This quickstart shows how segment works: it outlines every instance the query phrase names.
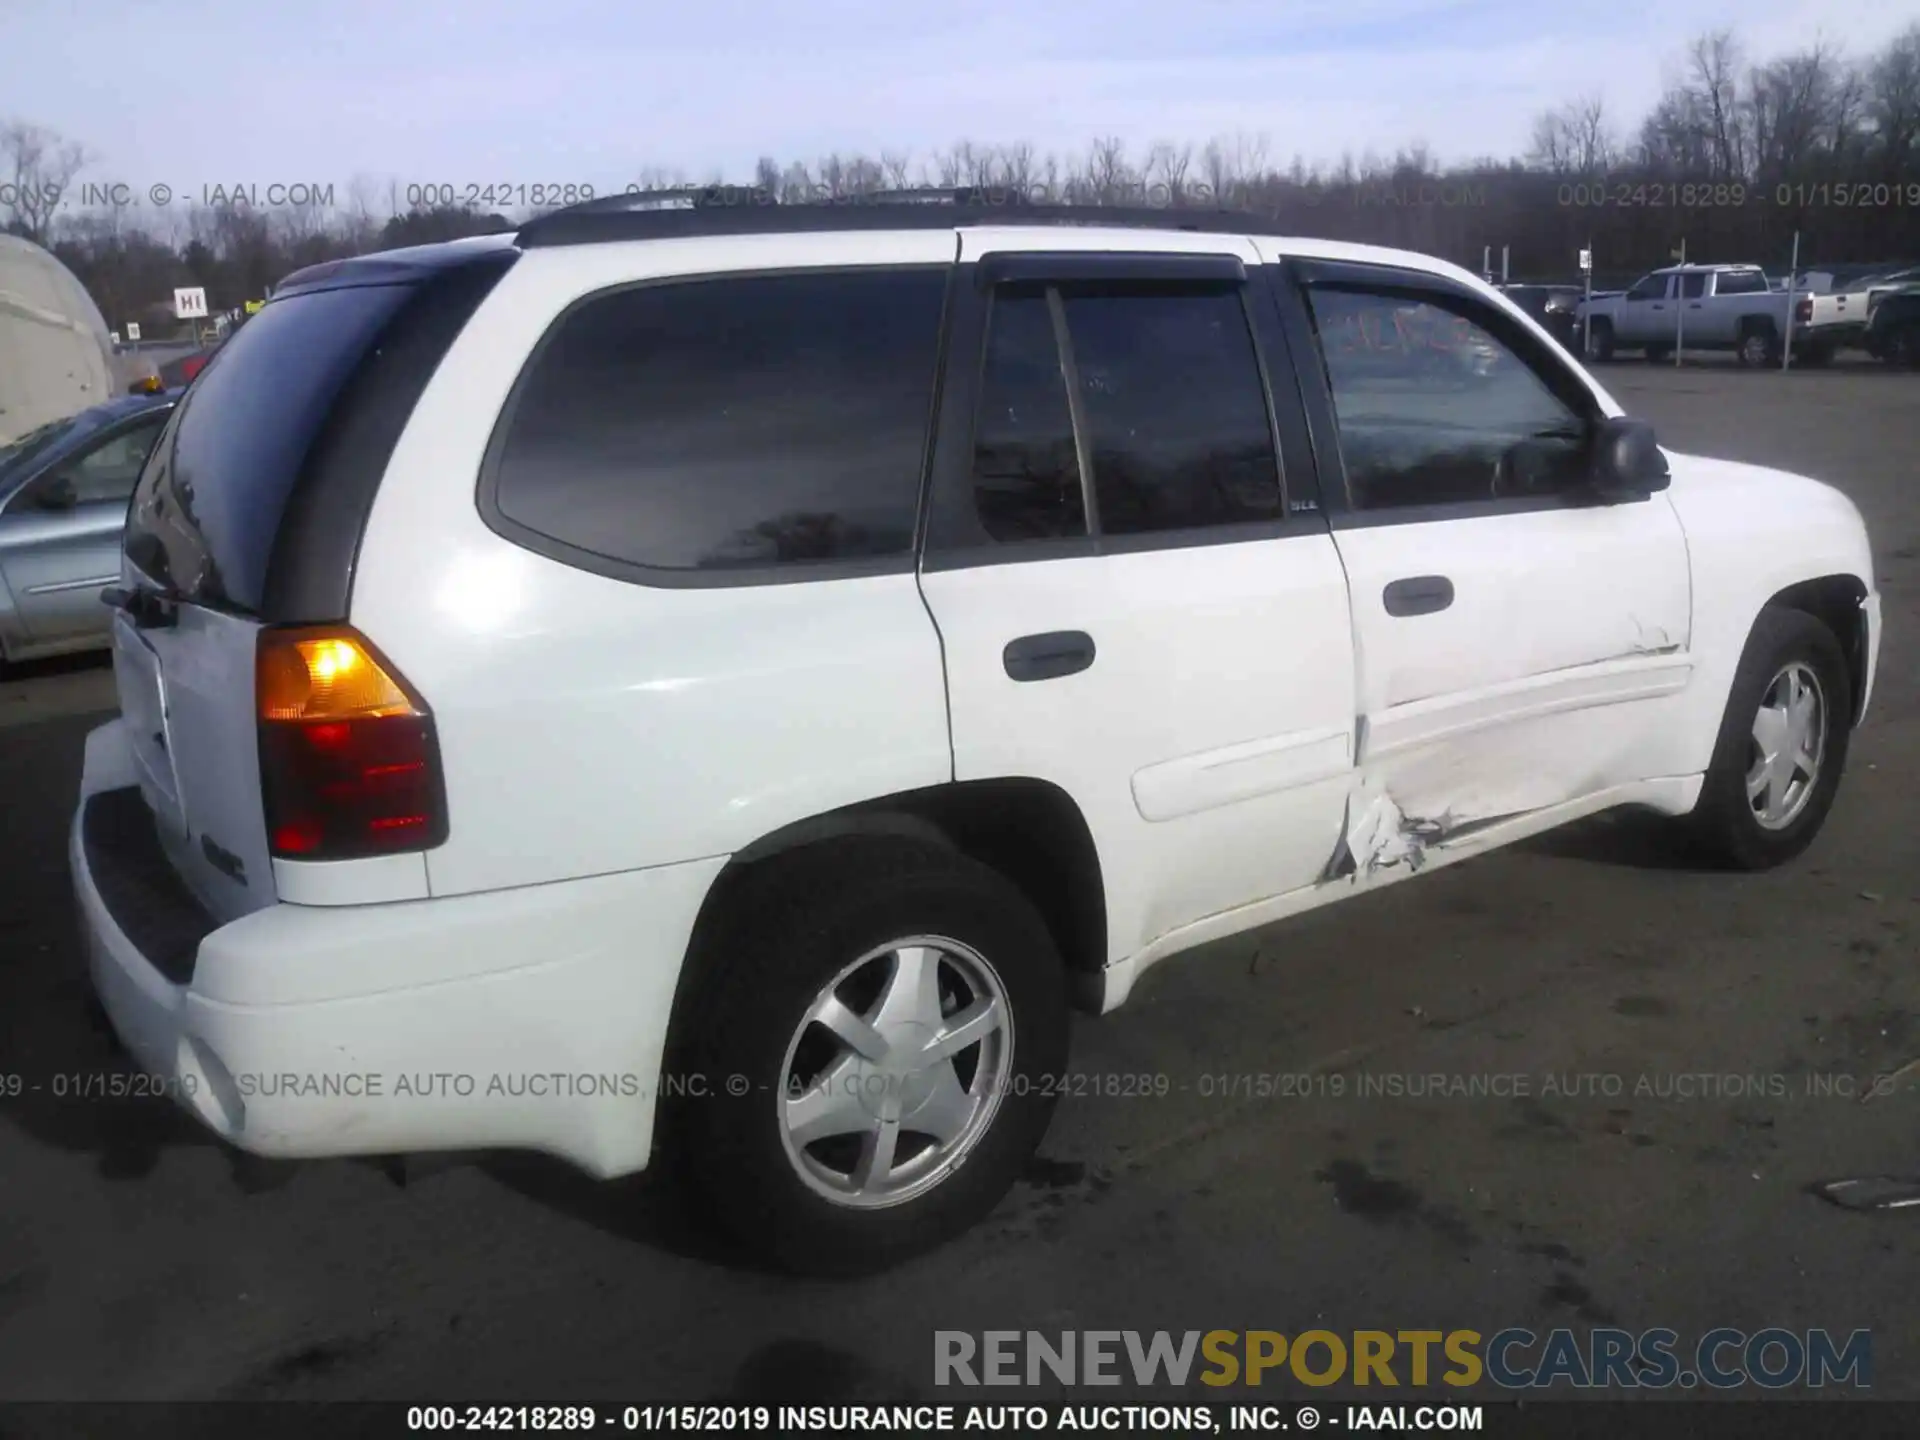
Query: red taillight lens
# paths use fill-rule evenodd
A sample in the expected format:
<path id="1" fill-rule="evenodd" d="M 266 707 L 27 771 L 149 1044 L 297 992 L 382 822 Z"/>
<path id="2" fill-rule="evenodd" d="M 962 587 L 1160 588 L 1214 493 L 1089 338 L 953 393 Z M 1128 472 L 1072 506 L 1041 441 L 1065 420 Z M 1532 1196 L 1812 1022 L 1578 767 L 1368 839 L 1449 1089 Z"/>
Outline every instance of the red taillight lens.
<path id="1" fill-rule="evenodd" d="M 400 683 L 393 669 L 353 630 L 337 627 L 320 630 L 263 631 L 256 665 L 261 778 L 271 852 L 281 858 L 313 860 L 346 859 L 426 849 L 444 842 L 448 832 L 434 721 L 423 703 Z"/>
<path id="2" fill-rule="evenodd" d="M 1803 297 L 1796 304 L 1796 323 L 1810 323 L 1813 311 L 1813 304 L 1810 297 Z"/>

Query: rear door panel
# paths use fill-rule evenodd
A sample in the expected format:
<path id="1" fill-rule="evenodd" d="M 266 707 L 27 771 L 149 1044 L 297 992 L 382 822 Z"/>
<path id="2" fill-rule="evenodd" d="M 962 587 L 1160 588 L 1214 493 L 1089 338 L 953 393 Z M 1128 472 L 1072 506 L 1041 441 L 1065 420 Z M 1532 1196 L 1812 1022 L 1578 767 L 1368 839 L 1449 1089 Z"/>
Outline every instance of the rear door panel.
<path id="1" fill-rule="evenodd" d="M 1015 541 L 949 550 L 932 534 L 920 583 L 945 649 L 956 780 L 1031 777 L 1059 786 L 1085 816 L 1101 858 L 1108 903 L 1110 958 L 1119 959 L 1182 925 L 1314 883 L 1336 845 L 1352 772 L 1353 686 L 1351 630 L 1338 554 L 1311 497 L 1310 459 L 1289 452 L 1298 509 L 1287 523 L 1260 537 L 1166 544 L 1157 535 L 1109 536 L 1100 542 Z M 976 507 L 973 444 L 976 395 L 963 378 L 944 398 L 936 463 L 936 506 Z M 1023 682 L 1008 672 L 1007 648 L 1020 637 L 1065 632 L 1090 639 L 1092 662 L 1056 678 Z M 1070 238 L 984 231 L 963 237 L 963 260 L 1067 246 Z M 989 304 L 981 297 L 972 318 L 972 346 L 962 334 L 948 357 L 949 376 L 976 375 Z M 1195 236 L 1192 246 L 1258 260 L 1245 241 Z M 1294 403 L 1284 354 L 1264 356 L 1285 404 Z M 1125 375 L 1077 374 L 1089 394 Z M 1248 263 L 1253 306 L 1264 305 L 1257 264 Z M 1096 469 L 1113 465 L 1095 428 Z M 961 290 L 980 298 L 977 280 Z"/>

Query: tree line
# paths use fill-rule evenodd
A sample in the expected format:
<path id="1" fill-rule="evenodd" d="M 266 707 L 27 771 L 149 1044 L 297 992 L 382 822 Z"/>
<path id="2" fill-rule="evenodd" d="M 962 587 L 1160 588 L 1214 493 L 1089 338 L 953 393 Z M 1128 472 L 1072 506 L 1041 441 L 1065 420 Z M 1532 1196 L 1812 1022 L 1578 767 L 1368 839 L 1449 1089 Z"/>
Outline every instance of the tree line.
<path id="1" fill-rule="evenodd" d="M 1250 211 L 1296 234 L 1419 249 L 1479 270 L 1484 256 L 1504 251 L 1514 279 L 1574 279 L 1578 250 L 1593 249 L 1596 284 L 1620 283 L 1671 258 L 1684 241 L 1689 260 L 1751 262 L 1784 273 L 1797 234 L 1802 269 L 1920 261 L 1920 23 L 1869 56 L 1849 56 L 1828 43 L 1772 58 L 1752 58 L 1732 31 L 1704 33 L 1672 59 L 1664 93 L 1637 125 L 1619 125 L 1601 92 L 1575 97 L 1536 118 L 1526 154 L 1440 165 L 1424 146 L 1315 165 L 1279 162 L 1266 138 L 1238 134 L 1197 145 L 1165 141 L 1135 153 L 1116 138 L 1097 138 L 1079 155 L 1044 154 L 1031 145 L 955 144 L 935 154 L 832 155 L 812 162 L 766 158 L 735 184 L 787 202 L 920 186 L 983 186 L 998 195 L 1084 204 L 1227 207 Z M 236 308 L 301 266 L 368 251 L 511 228 L 530 211 L 506 215 L 458 205 L 407 205 L 400 186 L 355 180 L 341 201 L 255 209 L 241 202 L 144 210 L 124 206 L 77 209 L 71 200 L 94 157 L 46 128 L 20 122 L 0 126 L 0 216 L 7 230 L 49 246 L 87 286 L 112 324 L 145 317 L 161 325 L 174 286 L 202 285 L 214 310 Z M 729 177 L 651 167 L 641 185 L 726 184 Z"/>

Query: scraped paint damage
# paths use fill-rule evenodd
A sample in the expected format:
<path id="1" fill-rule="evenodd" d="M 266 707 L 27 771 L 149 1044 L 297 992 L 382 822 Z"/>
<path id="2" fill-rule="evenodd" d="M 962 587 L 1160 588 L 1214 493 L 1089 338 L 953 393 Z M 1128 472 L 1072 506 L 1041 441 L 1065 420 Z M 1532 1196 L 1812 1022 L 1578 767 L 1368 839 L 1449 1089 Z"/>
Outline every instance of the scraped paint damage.
<path id="1" fill-rule="evenodd" d="M 1648 626 L 1641 621 L 1638 616 L 1630 616 L 1636 632 L 1636 638 L 1625 654 L 1632 656 L 1657 655 L 1677 652 L 1680 648 L 1679 644 L 1671 640 L 1666 630 L 1658 625 Z"/>
<path id="2" fill-rule="evenodd" d="M 1342 837 L 1322 874 L 1322 881 L 1357 878 L 1402 865 L 1413 873 L 1424 867 L 1430 847 L 1460 837 L 1525 812 L 1504 808 L 1493 814 L 1465 816 L 1449 806 L 1434 814 L 1409 814 L 1389 792 L 1371 787 L 1364 787 L 1349 799 Z"/>

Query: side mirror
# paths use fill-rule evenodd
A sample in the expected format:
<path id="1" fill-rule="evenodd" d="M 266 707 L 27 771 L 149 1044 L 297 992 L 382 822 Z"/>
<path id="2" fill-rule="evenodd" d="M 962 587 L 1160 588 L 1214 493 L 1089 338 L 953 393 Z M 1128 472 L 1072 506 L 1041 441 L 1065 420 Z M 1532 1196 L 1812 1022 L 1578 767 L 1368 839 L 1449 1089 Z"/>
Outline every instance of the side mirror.
<path id="1" fill-rule="evenodd" d="M 1609 417 L 1600 423 L 1593 438 L 1591 484 L 1599 499 L 1610 503 L 1646 497 L 1669 486 L 1670 476 L 1667 460 L 1658 446 L 1653 428 L 1646 422 L 1626 417 Z"/>

